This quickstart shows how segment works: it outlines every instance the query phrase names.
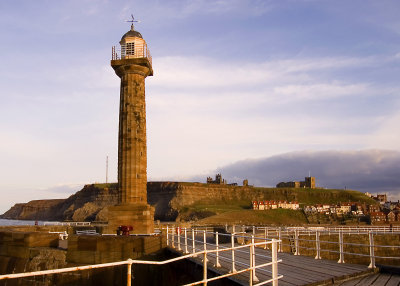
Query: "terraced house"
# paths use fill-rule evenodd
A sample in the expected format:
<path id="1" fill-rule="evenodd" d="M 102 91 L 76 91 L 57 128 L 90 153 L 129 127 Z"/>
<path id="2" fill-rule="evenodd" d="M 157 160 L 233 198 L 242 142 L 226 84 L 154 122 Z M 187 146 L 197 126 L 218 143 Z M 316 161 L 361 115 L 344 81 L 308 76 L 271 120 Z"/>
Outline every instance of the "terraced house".
<path id="1" fill-rule="evenodd" d="M 298 210 L 299 208 L 299 203 L 296 201 L 291 202 L 283 201 L 277 201 L 272 200 L 268 201 L 253 201 L 252 203 L 254 211 L 255 210 L 266 210 L 282 208 L 283 209 L 287 209 Z"/>

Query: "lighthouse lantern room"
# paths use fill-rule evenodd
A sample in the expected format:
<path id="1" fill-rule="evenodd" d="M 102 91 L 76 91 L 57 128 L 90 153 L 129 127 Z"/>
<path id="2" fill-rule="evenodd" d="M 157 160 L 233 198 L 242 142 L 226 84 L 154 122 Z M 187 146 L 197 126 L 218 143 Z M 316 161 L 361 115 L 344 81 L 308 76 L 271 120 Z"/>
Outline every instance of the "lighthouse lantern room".
<path id="1" fill-rule="evenodd" d="M 118 52 L 113 45 L 112 52 L 112 60 L 126 59 L 139 58 L 147 58 L 151 65 L 152 61 L 151 56 L 145 40 L 143 38 L 140 32 L 136 31 L 132 23 L 130 31 L 124 34 L 120 42 L 120 48 Z"/>

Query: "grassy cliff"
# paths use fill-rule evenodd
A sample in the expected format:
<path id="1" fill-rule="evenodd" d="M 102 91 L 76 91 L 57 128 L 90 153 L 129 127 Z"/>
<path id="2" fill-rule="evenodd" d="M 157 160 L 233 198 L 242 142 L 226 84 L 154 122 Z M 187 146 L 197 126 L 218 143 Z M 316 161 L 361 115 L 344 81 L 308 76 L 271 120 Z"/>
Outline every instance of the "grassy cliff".
<path id="1" fill-rule="evenodd" d="M 327 203 L 330 204 L 336 204 L 342 202 L 356 202 L 370 204 L 376 204 L 376 202 L 360 192 L 351 190 L 319 189 L 271 188 L 218 185 L 197 183 L 177 182 L 148 182 L 148 195 L 149 203 L 156 206 L 156 218 L 162 220 L 172 220 L 191 221 L 196 220 L 201 222 L 208 223 L 212 220 L 216 221 L 251 221 L 254 223 L 265 223 L 274 222 L 278 224 L 300 224 L 308 222 L 303 213 L 299 211 L 287 212 L 283 210 L 275 211 L 256 212 L 252 210 L 251 202 L 255 200 L 278 200 L 297 201 L 302 205 Z"/>

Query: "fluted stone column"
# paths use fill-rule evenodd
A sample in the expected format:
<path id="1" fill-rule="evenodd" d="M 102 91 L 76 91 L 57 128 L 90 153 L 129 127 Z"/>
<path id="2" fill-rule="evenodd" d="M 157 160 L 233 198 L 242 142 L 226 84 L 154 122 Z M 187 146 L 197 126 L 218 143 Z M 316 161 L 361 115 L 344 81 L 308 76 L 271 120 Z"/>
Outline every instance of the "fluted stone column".
<path id="1" fill-rule="evenodd" d="M 150 62 L 145 58 L 132 59 L 112 60 L 111 64 L 117 75 L 121 78 L 120 97 L 119 126 L 118 151 L 118 173 L 119 195 L 119 204 L 109 208 L 109 227 L 111 233 L 120 225 L 132 225 L 134 228 L 134 233 L 150 233 L 154 231 L 154 208 L 147 204 L 147 156 L 146 133 L 145 79 L 148 75 L 152 75 L 153 71 Z"/>
<path id="2" fill-rule="evenodd" d="M 120 101 L 118 155 L 118 179 L 121 198 L 119 198 L 121 204 L 132 203 L 147 203 L 147 158 L 146 135 L 146 121 L 145 98 L 145 78 L 150 70 L 137 65 L 131 64 L 132 65 L 113 66 L 116 70 L 117 74 L 121 77 L 121 88 Z"/>

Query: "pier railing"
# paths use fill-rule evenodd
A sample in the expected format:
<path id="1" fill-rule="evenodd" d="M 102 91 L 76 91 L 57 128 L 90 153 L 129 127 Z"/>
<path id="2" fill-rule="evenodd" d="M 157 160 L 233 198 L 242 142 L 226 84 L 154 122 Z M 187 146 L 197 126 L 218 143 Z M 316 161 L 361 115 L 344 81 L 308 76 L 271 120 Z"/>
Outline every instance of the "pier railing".
<path id="1" fill-rule="evenodd" d="M 226 232 L 236 233 L 241 232 L 242 244 L 254 238 L 258 241 L 263 240 L 267 241 L 273 239 L 278 239 L 278 252 L 291 252 L 295 255 L 315 256 L 315 259 L 337 259 L 338 263 L 345 263 L 345 261 L 360 264 L 366 263 L 369 268 L 376 268 L 376 264 L 400 266 L 400 226 L 374 226 L 352 227 L 266 227 L 246 226 L 225 226 Z M 213 228 L 203 226 L 195 229 L 199 230 L 209 231 Z"/>
<path id="2" fill-rule="evenodd" d="M 264 285 L 271 282 L 273 286 L 278 286 L 278 280 L 284 276 L 278 274 L 278 263 L 282 261 L 278 259 L 278 245 L 282 242 L 276 239 L 256 241 L 254 236 L 242 236 L 241 233 L 225 233 L 211 232 L 205 230 L 175 227 L 167 227 L 165 228 L 167 239 L 167 245 L 186 255 L 191 252 L 195 258 L 197 253 L 203 252 L 204 256 L 202 260 L 203 265 L 203 269 L 207 269 L 207 262 L 211 257 L 214 261 L 213 267 L 221 268 L 221 263 L 222 259 L 230 265 L 228 273 L 211 279 L 207 279 L 205 274 L 202 282 L 195 283 L 187 285 L 196 285 L 227 277 L 249 272 L 249 286 Z M 265 249 L 269 246 L 271 249 L 271 256 L 256 254 L 255 247 L 262 247 Z M 262 272 L 270 277 L 269 279 L 262 281 L 259 280 L 256 274 L 256 270 Z M 252 239 L 246 244 L 235 246 L 235 240 L 248 238 Z M 248 259 L 246 261 L 235 259 L 237 253 L 245 254 L 241 257 L 248 255 Z M 222 237 L 226 241 L 230 241 L 230 247 L 219 243 Z M 256 265 L 256 256 L 268 262 Z M 230 254 L 226 255 L 220 255 L 225 252 Z"/>
<path id="3" fill-rule="evenodd" d="M 83 222 L 44 222 L 43 225 L 46 226 L 91 226 L 91 222 L 85 221 Z"/>
<path id="4" fill-rule="evenodd" d="M 196 285 L 206 285 L 210 282 L 221 279 L 245 273 L 249 273 L 249 285 L 252 286 L 264 285 L 271 282 L 273 286 L 278 286 L 278 280 L 284 276 L 278 274 L 278 263 L 282 261 L 278 259 L 278 246 L 280 241 L 275 239 L 256 242 L 254 236 L 249 244 L 235 246 L 234 240 L 241 235 L 235 234 L 221 234 L 196 230 L 190 230 L 192 239 L 188 237 L 188 229 L 184 230 L 185 235 L 183 239 L 180 229 L 176 235 L 176 229 L 167 227 L 165 232 L 167 241 L 167 245 L 176 249 L 182 251 L 183 255 L 175 258 L 163 261 L 157 261 L 135 260 L 129 259 L 124 261 L 65 268 L 13 274 L 0 275 L 0 280 L 13 279 L 72 272 L 112 267 L 123 265 L 127 265 L 127 286 L 132 286 L 132 265 L 136 264 L 153 265 L 163 265 L 185 259 L 202 258 L 201 262 L 203 266 L 203 279 L 192 283 L 186 284 L 183 286 Z M 215 259 L 214 267 L 220 267 L 220 261 L 225 260 L 229 261 L 231 268 L 228 273 L 213 277 L 208 278 L 208 264 L 213 259 Z M 256 247 L 271 248 L 271 256 L 265 256 L 263 260 L 266 263 L 256 264 L 256 256 L 255 251 Z M 218 238 L 222 236 L 229 236 L 232 242 L 231 247 L 224 247 L 218 243 Z M 256 275 L 256 270 L 270 273 L 270 279 L 260 282 Z M 248 257 L 247 263 L 242 261 L 235 261 L 235 253 L 246 253 Z M 216 240 L 216 244 L 207 243 L 207 236 L 215 235 Z M 221 254 L 229 251 L 231 255 L 230 259 Z M 247 247 L 248 251 L 244 251 Z"/>

